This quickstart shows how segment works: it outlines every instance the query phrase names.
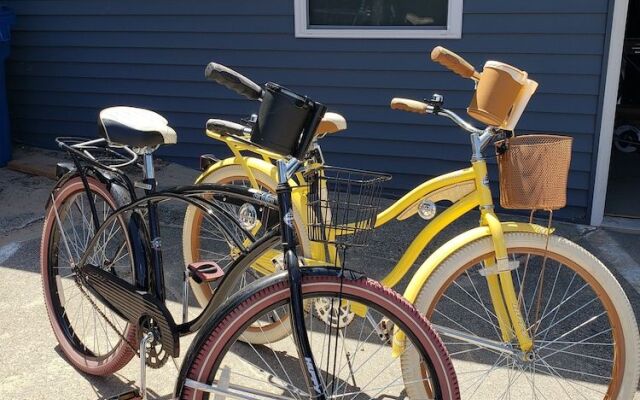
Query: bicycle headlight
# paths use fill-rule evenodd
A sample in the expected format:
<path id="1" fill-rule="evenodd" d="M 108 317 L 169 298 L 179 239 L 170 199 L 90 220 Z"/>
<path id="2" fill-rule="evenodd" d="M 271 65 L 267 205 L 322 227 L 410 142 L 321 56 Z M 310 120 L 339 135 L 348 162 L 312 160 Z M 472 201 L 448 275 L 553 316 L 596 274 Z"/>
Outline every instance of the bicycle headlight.
<path id="1" fill-rule="evenodd" d="M 238 214 L 239 221 L 243 228 L 248 230 L 252 230 L 257 224 L 257 212 L 255 208 L 252 204 L 248 203 L 244 203 L 239 209 Z"/>
<path id="2" fill-rule="evenodd" d="M 426 220 L 429 220 L 436 216 L 437 210 L 436 205 L 430 200 L 425 200 L 421 201 L 418 207 L 418 213 L 420 217 Z"/>

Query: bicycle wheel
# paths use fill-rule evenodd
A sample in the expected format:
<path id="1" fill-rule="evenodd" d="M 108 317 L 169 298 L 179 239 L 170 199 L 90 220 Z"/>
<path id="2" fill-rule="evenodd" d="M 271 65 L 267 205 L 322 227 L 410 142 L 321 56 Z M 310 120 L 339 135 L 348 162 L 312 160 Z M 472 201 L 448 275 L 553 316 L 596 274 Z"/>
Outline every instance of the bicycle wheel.
<path id="1" fill-rule="evenodd" d="M 355 317 L 347 320 L 306 314 L 306 326 L 314 358 L 321 372 L 320 378 L 327 390 L 327 398 L 406 398 L 405 386 L 420 386 L 432 394 L 426 398 L 447 399 L 458 398 L 456 379 L 445 348 L 426 320 L 411 305 L 390 289 L 385 289 L 377 282 L 364 278 L 341 278 L 331 275 L 311 276 L 306 272 L 301 284 L 305 299 L 323 301 L 342 302 L 343 308 L 357 304 L 369 307 L 366 318 Z M 240 340 L 248 327 L 255 326 L 258 321 L 272 318 L 288 308 L 290 293 L 286 273 L 237 294 L 201 331 L 191 347 L 182 369 L 176 389 L 176 396 L 181 399 L 205 399 L 213 397 L 207 388 L 248 395 L 244 398 L 295 399 L 310 398 L 314 388 L 307 387 L 302 373 L 303 369 L 292 335 L 278 342 L 260 346 L 246 343 Z M 419 354 L 417 367 L 422 373 L 422 378 L 403 382 L 399 357 L 392 357 L 390 342 L 395 327 L 406 333 L 409 339 L 405 349 L 413 349 Z"/>
<path id="2" fill-rule="evenodd" d="M 84 372 L 95 375 L 111 374 L 126 365 L 135 354 L 136 329 L 110 310 L 85 288 L 77 275 L 76 264 L 84 253 L 95 231 L 88 198 L 80 177 L 68 181 L 60 188 L 46 212 L 41 243 L 41 274 L 46 307 L 51 326 L 63 352 L 71 364 Z M 125 222 L 117 218 L 100 240 L 88 260 L 94 265 L 110 271 L 126 281 L 133 283 L 133 266 Z M 88 177 L 90 192 L 95 203 L 100 225 L 116 207 L 116 202 L 104 185 L 95 179 Z"/>
<path id="3" fill-rule="evenodd" d="M 638 381 L 639 359 L 638 352 L 639 346 L 638 327 L 628 299 L 615 278 L 595 257 L 579 246 L 563 238 L 551 235 L 545 252 L 547 236 L 533 233 L 506 233 L 505 237 L 510 261 L 518 261 L 519 267 L 511 272 L 524 321 L 534 342 L 533 351 L 526 355 L 518 353 L 518 343 L 514 340 L 501 351 L 479 344 L 478 339 L 487 339 L 499 344 L 503 342 L 488 291 L 486 278 L 480 274 L 484 260 L 494 258 L 491 237 L 483 238 L 469 244 L 448 257 L 433 273 L 417 296 L 416 308 L 424 312 L 442 336 L 450 352 L 458 376 L 462 398 L 533 398 L 632 399 Z M 402 360 L 405 379 L 411 379 L 417 358 L 412 352 L 406 352 Z"/>
<path id="4" fill-rule="evenodd" d="M 219 229 L 211 225 L 195 207 L 188 207 L 183 227 L 183 251 L 185 264 L 199 261 L 210 260 L 214 261 L 226 271 L 231 265 L 235 259 L 236 250 L 234 244 L 219 233 Z M 264 267 L 248 268 L 239 283 L 240 288 L 265 275 L 260 271 L 279 270 L 282 266 L 282 252 L 277 250 L 270 250 L 256 262 Z M 250 187 L 251 185 L 242 167 L 235 165 L 230 165 L 220 169 L 205 177 L 202 183 L 225 184 L 230 184 Z M 244 339 L 252 343 L 259 344 L 266 340 L 271 341 L 276 341 L 288 335 L 290 331 L 288 324 L 275 323 L 271 325 L 264 324 L 256 335 L 249 331 L 245 334 Z M 199 284 L 192 280 L 190 284 L 195 297 L 202 307 L 207 305 L 216 287 L 206 282 Z M 257 170 L 252 170 L 261 189 L 275 194 L 276 183 L 273 179 Z M 308 254 L 310 246 L 306 236 L 297 235 L 301 239 L 300 254 Z M 296 211 L 294 218 L 296 226 L 303 226 L 302 219 Z M 239 207 L 226 205 L 229 211 L 234 215 L 238 215 Z M 258 238 L 265 233 L 264 227 L 252 233 Z"/>

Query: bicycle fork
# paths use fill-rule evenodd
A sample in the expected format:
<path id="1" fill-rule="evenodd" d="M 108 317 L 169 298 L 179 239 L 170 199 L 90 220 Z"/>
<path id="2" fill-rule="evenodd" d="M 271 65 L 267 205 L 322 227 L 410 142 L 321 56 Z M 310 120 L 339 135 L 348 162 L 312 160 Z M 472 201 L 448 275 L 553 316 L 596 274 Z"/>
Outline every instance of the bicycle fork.
<path id="1" fill-rule="evenodd" d="M 523 317 L 510 270 L 520 267 L 516 262 L 509 262 L 504 237 L 500 223 L 493 212 L 482 212 L 482 223 L 487 225 L 490 230 L 495 252 L 495 258 L 484 260 L 484 272 L 486 276 L 489 292 L 497 319 L 503 342 L 510 342 L 515 335 L 522 353 L 527 353 L 533 348 L 533 342 L 528 331 Z"/>
<path id="2" fill-rule="evenodd" d="M 321 379 L 321 373 L 314 360 L 305 324 L 302 288 L 302 276 L 296 251 L 297 241 L 295 235 L 291 194 L 291 188 L 288 183 L 289 171 L 285 162 L 280 159 L 277 163 L 279 175 L 279 183 L 276 190 L 279 203 L 282 241 L 284 256 L 284 265 L 288 272 L 290 291 L 290 302 L 289 306 L 292 324 L 293 334 L 307 387 L 313 388 L 312 399 L 326 400 L 325 386 Z M 298 162 L 294 158 L 293 163 Z"/>
<path id="3" fill-rule="evenodd" d="M 478 191 L 481 215 L 480 224 L 489 228 L 496 258 L 485 259 L 483 273 L 486 277 L 491 300 L 494 307 L 503 341 L 510 342 L 516 336 L 521 352 L 528 353 L 533 348 L 533 342 L 528 331 L 523 317 L 511 274 L 511 270 L 518 267 L 517 263 L 509 261 L 502 226 L 493 210 L 493 200 L 488 184 L 488 178 L 485 160 L 472 161 L 475 172 L 475 183 Z"/>

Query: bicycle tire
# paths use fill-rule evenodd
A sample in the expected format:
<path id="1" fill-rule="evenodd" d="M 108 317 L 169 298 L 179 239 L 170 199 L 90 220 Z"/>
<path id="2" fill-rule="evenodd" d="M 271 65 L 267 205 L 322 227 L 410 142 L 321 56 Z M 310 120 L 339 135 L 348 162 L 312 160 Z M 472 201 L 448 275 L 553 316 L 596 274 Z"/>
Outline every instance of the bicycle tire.
<path id="1" fill-rule="evenodd" d="M 81 196 L 86 195 L 85 189 L 80 177 L 75 177 L 66 182 L 54 195 L 54 200 L 46 211 L 40 249 L 40 263 L 43 291 L 47 313 L 53 331 L 62 351 L 70 363 L 79 370 L 94 375 L 109 375 L 124 367 L 132 358 L 135 354 L 134 350 L 120 338 L 115 335 L 118 340 L 111 350 L 104 354 L 95 354 L 96 349 L 88 349 L 88 343 L 84 343 L 80 337 L 80 332 L 76 333 L 73 326 L 78 320 L 72 323 L 66 313 L 67 308 L 71 308 L 71 296 L 65 296 L 61 277 L 54 271 L 62 269 L 58 263 L 66 251 L 60 241 L 59 226 L 56 220 L 56 208 L 62 221 L 66 213 L 65 208 L 72 205 L 74 200 Z M 104 184 L 92 177 L 87 177 L 90 191 L 96 199 L 100 198 L 112 210 L 117 208 L 117 202 Z M 129 344 L 136 344 L 136 328 L 129 323 L 122 327 L 121 333 Z M 108 337 L 116 332 L 107 332 L 105 323 L 105 336 L 108 346 L 112 346 Z M 83 304 L 78 306 L 79 311 L 82 307 L 83 323 L 85 318 L 90 319 L 84 316 L 84 309 Z M 82 298 L 83 294 L 79 292 L 73 296 Z M 87 221 L 92 221 L 90 213 Z M 83 249 L 77 249 L 79 255 Z M 105 307 L 102 312 L 107 312 Z M 86 331 L 84 337 L 86 341 Z"/>
<path id="2" fill-rule="evenodd" d="M 521 302 L 526 324 L 534 334 L 534 359 L 528 364 L 516 360 L 491 363 L 499 357 L 481 348 L 470 348 L 468 343 L 446 338 L 460 381 L 461 396 L 470 395 L 488 399 L 516 393 L 518 398 L 537 396 L 555 398 L 559 395 L 573 398 L 572 394 L 580 393 L 580 399 L 628 399 L 634 397 L 640 368 L 638 327 L 630 304 L 622 288 L 608 269 L 589 252 L 569 240 L 553 235 L 549 237 L 547 253 L 547 239 L 545 235 L 530 233 L 505 233 L 505 239 L 509 256 L 513 260 L 528 260 L 529 267 L 539 265 L 537 269 L 531 269 L 527 278 L 522 263 L 512 274 L 516 288 L 522 288 Z M 419 292 L 415 305 L 434 323 L 461 330 L 460 322 L 464 321 L 464 327 L 475 325 L 470 331 L 474 333 L 484 331 L 485 337 L 499 340 L 499 329 L 492 330 L 490 321 L 496 326 L 494 316 L 487 305 L 490 301 L 485 289 L 473 283 L 481 261 L 494 256 L 491 238 L 485 237 L 470 243 L 451 255 L 436 268 Z M 403 371 L 406 379 L 411 379 L 414 360 L 410 351 L 403 355 Z M 485 378 L 477 382 L 470 382 L 482 372 L 470 373 L 480 365 L 484 365 Z M 454 322 L 446 320 L 454 314 L 465 314 Z M 611 364 L 609 377 L 603 369 Z M 560 284 L 567 284 L 566 288 L 556 289 Z M 542 263 L 545 253 L 547 258 L 543 268 Z M 490 311 L 483 314 L 483 307 Z"/>
<path id="3" fill-rule="evenodd" d="M 288 304 L 290 293 L 286 273 L 279 273 L 266 278 L 230 298 L 228 303 L 201 330 L 189 349 L 177 382 L 175 397 L 182 399 L 197 399 L 208 398 L 208 393 L 193 389 L 190 380 L 207 384 L 213 381 L 217 373 L 228 368 L 228 364 L 221 366 L 227 355 L 232 358 L 241 353 L 245 365 L 250 357 L 241 351 L 248 346 L 237 340 L 244 328 L 252 324 L 263 315 L 271 313 L 274 309 Z M 302 290 L 306 298 L 315 297 L 338 296 L 345 302 L 354 301 L 368 306 L 370 310 L 378 312 L 405 332 L 421 348 L 420 353 L 425 356 L 425 378 L 417 382 L 404 382 L 397 385 L 425 385 L 427 380 L 434 393 L 434 397 L 440 399 L 458 399 L 459 395 L 455 376 L 446 349 L 426 319 L 398 294 L 374 281 L 363 277 L 340 278 L 338 270 L 329 273 L 315 269 L 303 269 Z M 336 346 L 333 354 L 346 354 L 346 358 L 353 354 L 353 365 L 347 360 L 338 371 L 334 364 L 332 375 L 328 375 L 323 381 L 328 383 L 340 380 L 340 384 L 331 387 L 338 391 L 353 387 L 363 390 L 369 387 L 355 376 L 364 365 L 373 369 L 371 382 L 381 386 L 387 373 L 396 378 L 393 382 L 401 381 L 400 373 L 390 370 L 378 363 L 355 358 L 364 350 L 364 344 L 352 353 L 344 348 L 338 351 Z M 301 371 L 302 365 L 292 361 L 291 357 L 297 357 L 297 351 L 290 351 L 292 341 L 288 344 L 278 343 L 260 347 L 266 358 L 269 350 L 276 354 L 283 354 L 283 349 L 289 348 L 289 353 L 284 353 L 285 359 L 294 367 L 287 368 L 278 360 L 289 384 L 295 385 L 289 375 Z M 331 351 L 332 343 L 320 342 L 319 333 L 307 322 L 312 348 Z M 285 390 L 278 384 L 281 380 L 263 357 L 264 362 L 256 361 L 270 371 L 269 381 L 277 386 L 273 389 L 299 393 L 289 385 Z M 356 324 L 352 331 L 347 331 L 349 326 L 342 328 L 343 346 L 356 336 L 358 328 Z M 341 379 L 341 372 L 348 368 L 354 383 L 348 387 L 348 378 Z M 325 360 L 315 353 L 314 358 L 322 371 Z M 387 357 L 399 367 L 399 361 L 383 351 L 378 357 Z M 255 381 L 247 376 L 242 381 L 245 385 Z M 313 324 L 316 317 L 307 314 L 306 318 Z M 368 324 L 366 319 L 360 318 L 362 329 Z M 327 352 L 326 364 L 330 366 L 331 355 Z M 391 352 L 391 347 L 385 344 L 384 349 Z M 235 362 L 231 365 L 241 366 L 242 362 Z M 360 337 L 372 338 L 361 332 Z M 261 383 L 258 388 L 266 389 Z M 402 388 L 397 388 L 403 396 Z M 305 393 L 311 393 L 308 387 Z M 274 363 L 274 368 L 280 368 Z"/>

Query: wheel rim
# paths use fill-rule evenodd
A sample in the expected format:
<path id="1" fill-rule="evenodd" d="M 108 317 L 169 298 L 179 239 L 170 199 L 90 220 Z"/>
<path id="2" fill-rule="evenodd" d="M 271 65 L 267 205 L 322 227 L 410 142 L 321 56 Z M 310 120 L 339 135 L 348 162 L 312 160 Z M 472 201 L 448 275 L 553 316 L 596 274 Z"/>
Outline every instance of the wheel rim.
<path id="1" fill-rule="evenodd" d="M 529 265 L 525 274 L 516 269 L 512 274 L 527 326 L 533 333 L 534 345 L 532 362 L 523 362 L 513 357 L 504 357 L 494 354 L 492 358 L 486 356 L 490 351 L 443 336 L 457 371 L 462 395 L 487 398 L 513 394 L 523 396 L 527 391 L 544 396 L 561 395 L 568 398 L 592 399 L 617 398 L 620 387 L 624 362 L 624 341 L 621 324 L 612 302 L 598 282 L 576 263 L 558 254 L 549 252 L 543 273 L 533 271 L 544 262 L 544 250 L 524 247 L 509 249 L 509 258 Z M 492 252 L 464 264 L 437 292 L 426 314 L 433 323 L 501 342 L 497 321 L 492 310 L 477 303 L 488 303 L 486 278 L 478 275 L 482 260 L 494 257 Z M 489 377 L 501 377 L 500 382 L 507 382 L 505 392 L 488 387 Z M 467 327 L 483 325 L 483 335 Z M 607 374 L 601 375 L 602 365 L 609 365 Z M 569 282 L 565 287 L 559 287 L 558 282 Z M 510 343 L 517 349 L 517 341 Z M 456 319 L 466 322 L 462 326 Z M 536 265 L 534 257 L 540 260 Z"/>
<path id="2" fill-rule="evenodd" d="M 48 245 L 48 284 L 50 289 L 52 309 L 58 325 L 67 340 L 78 353 L 98 361 L 108 359 L 121 345 L 121 335 L 126 337 L 129 329 L 128 323 L 116 315 L 80 284 L 68 256 L 63 238 L 66 238 L 73 260 L 77 262 L 86 249 L 94 231 L 88 198 L 82 189 L 71 194 L 57 210 L 65 235 L 61 235 L 59 226 L 54 214 L 53 226 Z M 96 249 L 88 259 L 90 263 L 107 269 L 131 283 L 134 275 L 128 243 L 121 245 L 126 241 L 124 225 L 120 219 L 116 219 L 97 244 Z M 114 208 L 106 199 L 93 193 L 100 224 Z M 107 317 L 113 326 L 104 319 L 103 315 Z M 94 308 L 94 304 L 98 307 L 99 312 Z M 120 238 L 120 244 L 115 243 Z"/>

